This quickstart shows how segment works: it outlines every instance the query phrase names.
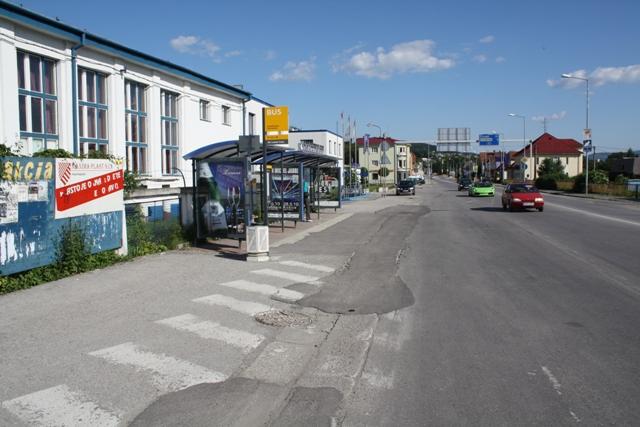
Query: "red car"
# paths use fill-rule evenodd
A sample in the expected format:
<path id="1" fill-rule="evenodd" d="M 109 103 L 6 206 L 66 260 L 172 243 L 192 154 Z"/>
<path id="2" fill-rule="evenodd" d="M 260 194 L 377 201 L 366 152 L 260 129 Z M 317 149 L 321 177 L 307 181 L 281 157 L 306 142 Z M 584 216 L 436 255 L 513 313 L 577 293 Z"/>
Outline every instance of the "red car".
<path id="1" fill-rule="evenodd" d="M 502 196 L 502 208 L 511 210 L 518 209 L 534 208 L 542 212 L 544 208 L 544 200 L 542 195 L 536 187 L 530 184 L 508 184 L 505 189 Z"/>

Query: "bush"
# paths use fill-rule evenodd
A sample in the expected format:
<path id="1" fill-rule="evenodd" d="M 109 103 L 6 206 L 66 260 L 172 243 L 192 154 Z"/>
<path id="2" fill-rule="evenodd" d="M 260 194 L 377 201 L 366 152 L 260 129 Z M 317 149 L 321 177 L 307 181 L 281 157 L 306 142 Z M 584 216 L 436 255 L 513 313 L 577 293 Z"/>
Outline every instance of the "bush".
<path id="1" fill-rule="evenodd" d="M 589 170 L 589 184 L 609 184 L 609 179 L 607 173 L 601 170 Z M 585 192 L 585 174 L 583 173 L 574 177 L 574 182 L 573 191 L 578 192 Z"/>
<path id="2" fill-rule="evenodd" d="M 56 261 L 52 264 L 9 276 L 0 277 L 0 294 L 11 292 L 32 287 L 44 283 L 61 279 L 68 276 L 112 265 L 124 259 L 111 250 L 90 255 L 84 231 L 78 224 L 69 223 L 61 229 L 59 241 L 56 246 Z"/>

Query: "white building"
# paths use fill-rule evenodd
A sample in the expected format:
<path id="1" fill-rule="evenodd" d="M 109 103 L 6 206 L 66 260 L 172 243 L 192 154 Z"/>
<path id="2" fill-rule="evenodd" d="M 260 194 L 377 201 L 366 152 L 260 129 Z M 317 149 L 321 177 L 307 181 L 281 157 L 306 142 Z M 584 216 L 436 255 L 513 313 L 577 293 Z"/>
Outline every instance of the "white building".
<path id="1" fill-rule="evenodd" d="M 293 130 L 289 132 L 289 149 L 296 150 L 333 157 L 339 162 L 342 167 L 343 149 L 343 140 L 342 136 L 327 130 Z"/>
<path id="2" fill-rule="evenodd" d="M 191 164 L 181 158 L 183 154 L 215 141 L 236 140 L 240 135 L 261 132 L 261 107 L 269 104 L 252 97 L 247 91 L 151 56 L 0 0 L 0 142 L 22 154 L 29 155 L 46 148 L 60 148 L 82 156 L 97 149 L 126 160 L 127 169 L 142 176 L 141 184 L 149 188 L 182 187 L 182 171 L 187 185 L 191 185 Z"/>

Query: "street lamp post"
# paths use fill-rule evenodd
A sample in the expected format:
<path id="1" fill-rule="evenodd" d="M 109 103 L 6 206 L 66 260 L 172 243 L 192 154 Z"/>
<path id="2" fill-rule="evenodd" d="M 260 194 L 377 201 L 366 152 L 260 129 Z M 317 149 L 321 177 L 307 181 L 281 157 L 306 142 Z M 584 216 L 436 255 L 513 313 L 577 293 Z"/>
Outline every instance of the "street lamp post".
<path id="1" fill-rule="evenodd" d="M 526 118 L 525 116 L 513 113 L 509 113 L 508 116 L 513 117 L 521 118 L 523 121 L 523 155 L 526 155 Z M 532 157 L 532 147 L 530 147 L 530 157 Z M 525 173 L 523 170 L 523 178 L 525 178 Z"/>
<path id="2" fill-rule="evenodd" d="M 590 134 L 589 127 L 589 79 L 587 78 L 580 77 L 565 73 L 561 75 L 562 78 L 571 79 L 581 80 L 586 82 L 586 118 L 585 135 L 588 131 Z M 585 170 L 585 195 L 588 195 L 588 178 L 589 168 L 588 157 L 588 153 L 586 145 L 586 137 L 584 142 L 583 140 L 583 150 L 585 154 L 586 163 Z"/>

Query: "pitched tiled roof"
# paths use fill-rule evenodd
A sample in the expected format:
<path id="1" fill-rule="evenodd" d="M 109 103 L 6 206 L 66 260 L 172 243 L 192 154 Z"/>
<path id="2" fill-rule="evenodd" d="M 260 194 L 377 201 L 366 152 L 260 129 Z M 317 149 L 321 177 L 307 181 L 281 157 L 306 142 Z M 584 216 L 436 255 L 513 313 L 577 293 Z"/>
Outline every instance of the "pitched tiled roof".
<path id="1" fill-rule="evenodd" d="M 545 133 L 532 142 L 534 155 L 580 155 L 582 152 L 582 144 L 573 139 L 560 139 L 548 133 Z M 516 157 L 522 156 L 525 149 L 522 149 L 515 154 Z M 527 154 L 529 151 L 529 145 L 527 145 L 526 150 Z"/>

